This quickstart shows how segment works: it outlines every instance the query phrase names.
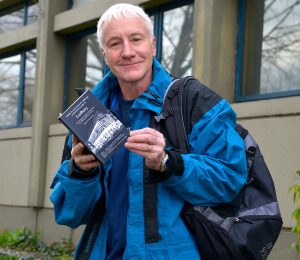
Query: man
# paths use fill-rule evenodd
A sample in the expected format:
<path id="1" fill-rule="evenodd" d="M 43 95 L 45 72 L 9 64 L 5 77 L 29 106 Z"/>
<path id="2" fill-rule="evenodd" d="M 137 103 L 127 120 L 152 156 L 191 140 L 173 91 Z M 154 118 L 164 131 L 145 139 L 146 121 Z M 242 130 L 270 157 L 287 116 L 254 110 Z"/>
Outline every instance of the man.
<path id="1" fill-rule="evenodd" d="M 110 71 L 93 89 L 94 95 L 110 108 L 126 126 L 131 127 L 130 136 L 124 146 L 103 166 L 92 155 L 84 153 L 84 146 L 73 137 L 72 144 L 71 159 L 63 161 L 52 184 L 53 191 L 51 195 L 57 223 L 75 228 L 88 222 L 95 204 L 102 192 L 106 192 L 105 213 L 90 259 L 201 259 L 194 239 L 181 220 L 180 213 L 186 201 L 195 204 L 211 206 L 231 201 L 245 183 L 246 177 L 246 164 L 242 140 L 235 131 L 235 114 L 226 101 L 222 99 L 207 100 L 207 104 L 202 104 L 205 108 L 199 110 L 199 103 L 195 102 L 199 93 L 194 93 L 192 97 L 194 104 L 190 110 L 192 128 L 188 138 L 192 153 L 182 155 L 167 144 L 168 137 L 156 130 L 149 127 L 152 116 L 161 112 L 164 93 L 173 78 L 155 58 L 156 50 L 151 21 L 141 8 L 127 4 L 118 4 L 110 7 L 103 15 L 98 23 L 98 35 L 100 46 Z M 151 204 L 151 190 L 145 178 L 146 173 L 157 177 L 157 199 L 153 193 Z M 104 175 L 104 188 L 101 187 L 99 180 Z M 212 97 L 218 96 L 212 92 Z"/>

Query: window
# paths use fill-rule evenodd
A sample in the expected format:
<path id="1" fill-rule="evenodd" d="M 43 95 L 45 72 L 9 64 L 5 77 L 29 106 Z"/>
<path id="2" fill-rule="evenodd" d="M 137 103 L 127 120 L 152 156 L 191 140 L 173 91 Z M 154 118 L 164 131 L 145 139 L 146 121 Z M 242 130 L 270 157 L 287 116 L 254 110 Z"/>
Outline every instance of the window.
<path id="1" fill-rule="evenodd" d="M 104 59 L 100 50 L 96 33 L 96 28 L 95 28 L 69 36 L 67 40 L 67 51 L 66 74 L 65 89 L 64 98 L 65 96 L 64 105 L 65 110 L 77 96 L 74 90 L 76 88 L 90 88 L 94 86 L 103 76 L 106 72 L 107 68 L 105 64 Z"/>
<path id="2" fill-rule="evenodd" d="M 158 9 L 150 10 L 149 15 L 153 18 L 155 34 L 157 41 L 157 57 L 161 62 L 174 76 L 179 77 L 192 74 L 192 56 L 193 46 L 192 42 L 193 34 L 193 1 L 180 1 L 180 3 L 176 3 L 166 5 Z"/>
<path id="3" fill-rule="evenodd" d="M 240 0 L 240 8 L 237 65 L 237 87 L 236 95 L 237 101 L 277 97 L 300 94 L 300 2 L 296 0 L 267 0 L 263 1 L 257 0 L 253 1 L 247 0 Z"/>
<path id="4" fill-rule="evenodd" d="M 31 124 L 32 120 L 32 111 L 34 94 L 35 84 L 36 49 L 28 49 L 16 54 L 1 58 L 0 59 L 0 128 L 5 128 L 27 126 Z"/>
<path id="5" fill-rule="evenodd" d="M 0 33 L 3 33 L 23 26 L 37 21 L 38 19 L 38 6 L 37 1 L 32 1 L 24 0 L 17 4 L 1 10 L 0 11 Z"/>
<path id="6" fill-rule="evenodd" d="M 69 9 L 74 8 L 76 8 L 80 6 L 94 1 L 95 0 L 68 0 L 68 7 Z"/>

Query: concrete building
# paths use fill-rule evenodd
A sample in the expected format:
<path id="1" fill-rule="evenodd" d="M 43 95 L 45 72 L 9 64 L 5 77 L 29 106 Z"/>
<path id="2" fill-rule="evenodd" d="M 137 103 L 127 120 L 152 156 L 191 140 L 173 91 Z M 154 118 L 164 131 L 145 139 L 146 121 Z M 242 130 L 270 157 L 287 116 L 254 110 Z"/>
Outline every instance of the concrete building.
<path id="1" fill-rule="evenodd" d="M 163 0 L 128 0 L 124 2 L 140 5 L 146 9 L 153 19 L 157 41 L 158 57 L 167 68 L 177 76 L 192 74 L 230 101 L 237 114 L 239 122 L 249 129 L 259 144 L 272 174 L 275 184 L 284 224 L 280 237 L 269 259 L 298 259 L 299 255 L 289 249 L 290 244 L 297 239 L 289 232 L 294 223 L 291 216 L 294 207 L 292 194 L 288 193 L 289 188 L 295 181 L 295 171 L 300 168 L 299 156 L 300 152 L 300 77 L 299 50 L 300 29 L 293 26 L 299 22 L 299 2 L 276 0 L 271 6 L 271 1 L 251 0 L 185 0 L 181 1 Z M 0 0 L 0 208 L 0 232 L 7 229 L 14 230 L 22 226 L 41 231 L 42 238 L 47 241 L 56 241 L 62 238 L 70 237 L 77 242 L 83 228 L 72 230 L 66 227 L 57 225 L 54 221 L 52 205 L 49 200 L 51 182 L 59 165 L 66 129 L 58 121 L 57 116 L 77 97 L 74 88 L 90 87 L 101 79 L 106 70 L 96 41 L 95 28 L 97 21 L 103 12 L 112 4 L 124 1 L 84 0 L 41 0 L 37 1 L 17 0 Z"/>

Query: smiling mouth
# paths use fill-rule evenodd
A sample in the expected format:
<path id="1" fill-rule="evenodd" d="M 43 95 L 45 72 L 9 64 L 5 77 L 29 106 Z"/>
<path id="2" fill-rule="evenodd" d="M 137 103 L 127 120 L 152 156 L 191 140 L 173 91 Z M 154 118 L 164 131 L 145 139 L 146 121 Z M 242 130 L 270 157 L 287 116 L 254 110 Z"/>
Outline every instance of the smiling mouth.
<path id="1" fill-rule="evenodd" d="M 133 63 L 125 64 L 119 64 L 124 67 L 129 67 L 138 65 L 142 62 L 137 62 Z"/>

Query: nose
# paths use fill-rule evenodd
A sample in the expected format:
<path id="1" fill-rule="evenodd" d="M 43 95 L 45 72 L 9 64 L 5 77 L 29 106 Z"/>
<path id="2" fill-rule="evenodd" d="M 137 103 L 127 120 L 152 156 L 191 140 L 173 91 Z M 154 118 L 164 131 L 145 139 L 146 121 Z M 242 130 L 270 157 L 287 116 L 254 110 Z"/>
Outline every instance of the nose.
<path id="1" fill-rule="evenodd" d="M 122 55 L 125 59 L 126 58 L 134 56 L 134 49 L 130 42 L 128 41 L 124 41 Z"/>

